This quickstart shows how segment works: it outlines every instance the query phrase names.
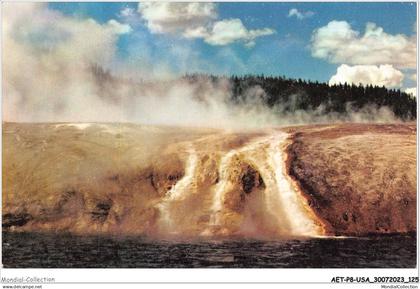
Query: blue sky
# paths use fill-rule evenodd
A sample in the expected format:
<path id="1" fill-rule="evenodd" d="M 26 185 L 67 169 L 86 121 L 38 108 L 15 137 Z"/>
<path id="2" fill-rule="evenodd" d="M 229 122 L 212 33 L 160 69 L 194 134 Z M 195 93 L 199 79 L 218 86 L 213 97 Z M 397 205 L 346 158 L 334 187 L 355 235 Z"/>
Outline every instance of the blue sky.
<path id="1" fill-rule="evenodd" d="M 367 60 L 353 59 L 349 56 L 337 56 L 337 51 L 328 54 L 333 58 L 314 56 L 314 47 L 313 38 L 316 30 L 326 26 L 333 21 L 347 23 L 352 30 L 358 33 L 351 42 L 358 47 L 366 42 L 361 40 L 368 22 L 374 23 L 383 29 L 385 39 L 392 41 L 389 35 L 393 36 L 401 34 L 408 39 L 415 34 L 416 18 L 416 3 L 401 3 L 216 3 L 216 17 L 206 26 L 209 32 L 217 21 L 238 19 L 248 31 L 268 28 L 271 32 L 251 40 L 240 40 L 222 45 L 209 44 L 209 38 L 202 37 L 188 38 L 183 36 L 186 27 L 184 22 L 183 31 L 157 32 L 150 28 L 151 20 L 139 12 L 137 3 L 85 3 L 49 3 L 49 9 L 57 10 L 70 17 L 83 19 L 91 18 L 100 23 L 106 23 L 111 19 L 130 25 L 132 32 L 120 35 L 117 44 L 117 54 L 120 59 L 135 64 L 137 59 L 146 59 L 150 66 L 164 59 L 172 71 L 180 74 L 197 72 L 206 72 L 220 74 L 248 74 L 283 75 L 294 78 L 301 78 L 322 81 L 329 81 L 341 65 L 384 65 L 391 64 L 393 69 L 404 73 L 404 79 L 400 81 L 400 86 L 405 87 L 416 86 L 413 77 L 415 67 L 405 64 L 403 60 L 398 63 L 389 63 L 389 59 L 371 61 Z M 128 18 L 121 15 L 121 11 L 131 7 L 132 17 Z M 288 16 L 292 9 L 296 9 L 303 17 Z M 325 45 L 324 38 L 319 40 L 319 45 Z M 330 30 L 343 26 L 331 25 Z"/>

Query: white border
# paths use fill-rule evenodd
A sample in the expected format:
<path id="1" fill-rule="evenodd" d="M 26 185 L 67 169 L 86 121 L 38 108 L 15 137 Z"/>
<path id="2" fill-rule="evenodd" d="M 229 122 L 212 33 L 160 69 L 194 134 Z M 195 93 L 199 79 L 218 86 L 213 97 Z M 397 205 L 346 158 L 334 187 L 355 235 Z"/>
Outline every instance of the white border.
<path id="1" fill-rule="evenodd" d="M 403 277 L 407 280 L 411 277 L 419 276 L 417 268 L 409 269 L 284 269 L 280 268 L 278 269 L 3 269 L 1 272 L 1 278 L 13 278 L 17 277 L 26 279 L 35 277 L 40 278 L 46 277 L 51 278 L 55 278 L 55 283 L 107 283 L 111 282 L 126 283 L 148 283 L 152 282 L 163 283 L 251 283 L 298 283 L 302 284 L 307 283 L 317 283 L 330 284 L 333 277 L 369 277 L 373 283 L 374 277 Z M 27 282 L 33 284 L 43 284 L 39 282 Z"/>
<path id="2" fill-rule="evenodd" d="M 122 284 L 138 289 L 138 284 L 143 284 L 142 286 L 149 284 L 164 284 L 171 283 L 173 287 L 186 288 L 188 284 L 210 285 L 221 284 L 240 285 L 242 288 L 261 283 L 274 285 L 278 288 L 277 284 L 286 284 L 290 287 L 296 288 L 291 285 L 302 285 L 307 288 L 309 283 L 313 288 L 324 288 L 327 284 L 331 286 L 331 279 L 338 276 L 349 277 L 368 277 L 372 279 L 376 277 L 402 277 L 406 278 L 419 276 L 419 258 L 417 254 L 417 268 L 407 269 L 281 269 L 157 269 L 4 269 L 0 269 L 0 278 L 21 278 L 46 277 L 55 279 L 55 283 L 25 283 L 29 284 L 42 284 L 43 288 L 86 288 L 85 284 L 90 288 L 120 288 Z M 329 0 L 325 1 L 303 1 L 312 3 L 331 2 L 396 2 L 398 1 L 382 1 L 378 0 L 364 1 L 338 1 Z M 419 198 L 417 197 L 417 253 L 419 252 Z M 134 0 L 122 1 L 105 0 L 101 1 L 71 1 L 49 1 L 53 2 L 139 2 Z M 373 284 L 354 284 L 344 283 L 347 288 L 364 288 Z M 193 2 L 257 2 L 252 0 L 238 1 L 207 1 L 197 0 Z M 415 2 L 417 6 L 417 19 L 419 15 L 419 1 L 413 1 L 403 0 L 398 2 Z M 290 0 L 282 1 L 269 0 L 264 2 L 304 2 Z M 419 148 L 417 145 L 417 175 L 419 171 L 418 161 Z M 30 2 L 22 0 L 5 1 L 6 2 Z M 417 144 L 419 140 L 419 130 L 417 122 Z M 417 121 L 419 114 L 419 103 L 417 103 Z M 399 288 L 404 288 L 402 284 L 393 284 Z M 419 47 L 419 39 L 417 33 L 417 47 Z M 418 65 L 419 57 L 417 57 L 417 76 L 418 74 Z M 417 196 L 419 191 L 419 185 L 417 181 Z M 380 284 L 374 284 L 376 288 L 380 288 Z M 410 288 L 410 284 L 405 284 L 406 288 Z M 175 2 L 191 2 L 189 1 L 171 1 Z M 0 45 L 0 52 L 3 57 L 2 49 Z M 417 81 L 417 91 L 419 91 L 419 86 Z M 14 284 L 9 284 L 12 289 Z M 29 1 L 33 2 L 44 2 L 42 1 Z M 417 20 L 417 27 L 420 25 Z M 2 80 L 2 70 L 0 76 Z M 2 92 L 2 83 L 0 87 Z M 2 117 L 2 108 L 0 113 Z"/>

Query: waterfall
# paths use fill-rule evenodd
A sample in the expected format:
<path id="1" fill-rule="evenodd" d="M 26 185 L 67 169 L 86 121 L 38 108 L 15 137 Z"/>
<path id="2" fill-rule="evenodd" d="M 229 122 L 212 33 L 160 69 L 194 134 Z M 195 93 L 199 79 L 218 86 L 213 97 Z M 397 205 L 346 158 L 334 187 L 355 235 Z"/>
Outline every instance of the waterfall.
<path id="1" fill-rule="evenodd" d="M 213 197 L 212 201 L 211 212 L 209 222 L 209 228 L 207 228 L 200 234 L 205 236 L 213 234 L 212 229 L 216 228 L 221 226 L 221 214 L 223 209 L 223 205 L 224 197 L 228 187 L 229 183 L 229 173 L 232 168 L 230 165 L 232 158 L 239 154 L 254 148 L 256 142 L 252 142 L 252 143 L 240 149 L 234 149 L 229 151 L 226 155 L 222 157 L 220 161 L 218 173 L 219 177 L 219 181 L 216 186 Z"/>
<path id="2" fill-rule="evenodd" d="M 232 158 L 239 152 L 236 150 L 232 150 L 227 154 L 221 158 L 220 162 L 219 171 L 219 181 L 216 187 L 211 208 L 212 213 L 210 217 L 210 226 L 216 226 L 220 225 L 220 213 L 223 208 L 224 191 L 225 193 L 228 182 L 228 178 L 229 166 Z"/>
<path id="3" fill-rule="evenodd" d="M 171 215 L 171 206 L 173 203 L 181 200 L 193 190 L 193 181 L 195 176 L 198 159 L 197 152 L 192 144 L 188 144 L 186 152 L 188 156 L 186 163 L 184 176 L 168 191 L 163 199 L 157 206 L 160 212 L 161 217 L 160 221 L 164 228 L 168 231 L 172 233 L 176 233 L 175 229 L 173 217 Z"/>
<path id="4" fill-rule="evenodd" d="M 271 139 L 270 152 L 277 188 L 278 196 L 289 223 L 291 235 L 302 236 L 313 236 L 318 235 L 318 227 L 308 215 L 308 213 L 304 207 L 304 200 L 292 185 L 292 180 L 286 175 L 286 163 L 285 154 L 283 151 L 284 144 L 287 139 L 287 134 L 281 133 Z"/>
<path id="5" fill-rule="evenodd" d="M 212 190 L 212 194 L 209 217 L 206 228 L 201 229 L 201 235 L 207 236 L 223 234 L 230 228 L 225 228 L 224 219 L 225 210 L 224 205 L 226 194 L 233 189 L 239 189 L 232 176 L 241 161 L 251 164 L 257 170 L 264 182 L 265 188 L 263 192 L 257 192 L 264 194 L 264 205 L 268 214 L 263 218 L 272 218 L 265 220 L 271 223 L 274 231 L 280 236 L 319 236 L 319 226 L 313 221 L 314 217 L 305 205 L 305 199 L 293 185 L 293 180 L 286 174 L 286 162 L 284 149 L 287 140 L 288 134 L 278 131 L 274 131 L 252 140 L 247 144 L 239 148 L 232 149 L 220 157 L 218 168 L 219 180 Z M 198 171 L 198 156 L 193 144 L 189 143 L 186 149 L 187 157 L 185 164 L 185 174 L 167 193 L 157 207 L 160 212 L 159 224 L 161 231 L 168 233 L 177 233 L 176 218 L 173 214 L 174 207 L 197 189 L 197 182 L 200 173 L 205 175 L 206 171 Z M 236 157 L 240 158 L 240 162 L 236 162 Z"/>
<path id="6" fill-rule="evenodd" d="M 209 227 L 202 232 L 202 235 L 213 235 L 212 229 L 219 229 L 222 224 L 222 215 L 224 199 L 225 195 L 229 188 L 229 173 L 233 168 L 231 164 L 232 158 L 239 154 L 243 154 L 243 158 L 253 163 L 264 181 L 266 187 L 264 191 L 267 211 L 276 219 L 277 227 L 277 231 L 282 235 L 307 236 L 317 236 L 319 229 L 310 216 L 304 206 L 304 198 L 293 188 L 292 181 L 286 174 L 286 160 L 284 156 L 283 148 L 288 136 L 286 133 L 278 132 L 274 132 L 270 135 L 259 138 L 242 148 L 231 150 L 221 158 L 218 170 L 219 172 L 219 181 L 214 190 L 211 208 L 211 213 L 209 221 Z"/>

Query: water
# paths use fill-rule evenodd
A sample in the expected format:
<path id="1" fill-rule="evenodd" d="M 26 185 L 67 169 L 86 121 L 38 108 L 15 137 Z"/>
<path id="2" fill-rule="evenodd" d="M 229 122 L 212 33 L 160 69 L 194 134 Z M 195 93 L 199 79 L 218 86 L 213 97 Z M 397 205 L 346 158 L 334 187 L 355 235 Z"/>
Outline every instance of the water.
<path id="1" fill-rule="evenodd" d="M 266 136 L 256 139 L 240 149 L 234 149 L 230 151 L 221 158 L 219 168 L 219 172 L 220 180 L 216 186 L 211 207 L 211 214 L 209 220 L 209 227 L 204 230 L 201 235 L 206 236 L 213 236 L 215 231 L 214 228 L 220 227 L 222 223 L 224 200 L 225 195 L 232 181 L 230 177 L 230 172 L 239 169 L 231 164 L 235 156 L 241 155 L 243 161 L 246 161 L 256 167 L 266 185 L 265 196 L 267 211 L 269 211 L 277 222 L 277 230 L 281 236 L 287 235 L 300 236 L 316 236 L 321 235 L 321 229 L 308 214 L 303 205 L 304 201 L 293 187 L 289 179 L 285 173 L 286 170 L 283 150 L 289 135 L 285 133 L 278 132 L 273 136 Z"/>
<path id="2" fill-rule="evenodd" d="M 187 152 L 189 157 L 188 158 L 186 166 L 186 171 L 184 177 L 173 186 L 169 191 L 163 201 L 157 206 L 161 214 L 164 227 L 169 231 L 173 230 L 174 225 L 172 220 L 176 218 L 171 218 L 171 204 L 182 199 L 186 193 L 193 191 L 191 187 L 193 183 L 194 175 L 198 161 L 198 157 L 194 147 L 190 144 L 188 147 Z"/>
<path id="3" fill-rule="evenodd" d="M 234 149 L 230 151 L 224 156 L 221 159 L 219 167 L 219 174 L 221 179 L 216 188 L 213 200 L 213 203 L 211 208 L 212 212 L 210 219 L 210 226 L 219 226 L 221 221 L 220 217 L 220 213 L 223 209 L 223 205 L 224 197 L 227 188 L 230 181 L 229 178 L 229 170 L 231 170 L 230 164 L 232 160 L 236 155 L 241 154 L 247 151 L 255 149 L 259 143 L 258 139 L 256 142 L 252 142 L 244 147 L 240 149 Z"/>
<path id="4" fill-rule="evenodd" d="M 82 237 L 73 235 L 3 232 L 3 267 L 22 268 L 183 268 L 207 268 L 211 267 L 228 268 L 380 268 L 390 267 L 395 268 L 414 268 L 416 264 L 416 236 L 402 235 L 362 238 L 330 239 L 310 239 L 271 241 L 245 240 L 193 241 L 156 241 L 137 237 L 124 238 L 97 236 Z"/>
<path id="5" fill-rule="evenodd" d="M 223 193 L 225 192 L 228 181 L 228 167 L 229 163 L 235 154 L 237 150 L 232 150 L 221 158 L 220 164 L 219 173 L 221 179 L 218 183 L 215 191 L 211 209 L 212 212 L 210 218 L 210 226 L 216 226 L 220 224 L 220 214 L 219 214 L 223 207 Z"/>
<path id="6" fill-rule="evenodd" d="M 274 141 L 270 146 L 270 152 L 272 156 L 273 168 L 275 175 L 278 192 L 281 202 L 286 209 L 283 211 L 287 213 L 287 218 L 289 222 L 292 235 L 311 236 L 318 235 L 318 229 L 312 220 L 307 215 L 302 205 L 301 199 L 299 200 L 297 192 L 294 190 L 290 181 L 285 174 L 286 170 L 286 161 L 284 157 L 283 151 L 279 149 L 279 142 L 282 143 L 287 139 L 288 134 L 281 134 L 279 139 Z"/>

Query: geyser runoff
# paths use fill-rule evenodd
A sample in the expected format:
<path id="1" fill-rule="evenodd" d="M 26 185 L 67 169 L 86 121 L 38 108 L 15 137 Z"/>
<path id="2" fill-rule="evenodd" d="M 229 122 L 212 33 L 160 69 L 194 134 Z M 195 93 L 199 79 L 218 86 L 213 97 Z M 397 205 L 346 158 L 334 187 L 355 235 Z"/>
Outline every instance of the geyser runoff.
<path id="1" fill-rule="evenodd" d="M 194 186 L 195 174 L 197 165 L 198 157 L 193 145 L 190 142 L 187 146 L 186 152 L 188 156 L 186 164 L 185 175 L 168 191 L 166 195 L 161 202 L 157 206 L 160 212 L 161 218 L 160 222 L 160 226 L 165 230 L 170 233 L 177 233 L 176 227 L 173 216 L 171 216 L 171 206 L 182 200 L 186 194 L 191 194 L 194 190 Z"/>
<path id="2" fill-rule="evenodd" d="M 239 182 L 241 178 L 241 171 L 243 164 L 254 168 L 265 186 L 246 193 L 248 195 L 262 193 L 265 205 L 265 211 L 270 223 L 275 225 L 273 230 L 276 235 L 281 237 L 294 236 L 318 236 L 322 234 L 322 229 L 311 210 L 306 204 L 306 200 L 286 172 L 286 156 L 285 149 L 288 143 L 288 134 L 280 131 L 270 131 L 262 137 L 258 137 L 239 147 L 220 154 L 217 164 L 217 181 L 210 189 L 207 198 L 209 204 L 208 213 L 206 217 L 207 221 L 199 235 L 204 236 L 226 236 L 232 234 L 231 222 L 226 221 L 232 214 L 231 210 L 226 206 L 228 195 L 240 194 L 245 195 L 241 190 Z M 161 234 L 182 234 L 184 230 L 176 224 L 177 215 L 173 213 L 172 207 L 177 205 L 192 194 L 197 193 L 198 178 L 209 174 L 203 166 L 197 166 L 200 161 L 193 144 L 189 143 L 186 149 L 188 155 L 185 161 L 185 175 L 169 189 L 166 195 L 158 205 L 160 214 L 159 225 Z M 248 202 L 248 198 L 240 198 L 244 202 Z M 236 234 L 241 234 L 241 230 L 234 230 Z M 254 186 L 255 179 L 251 182 Z"/>

